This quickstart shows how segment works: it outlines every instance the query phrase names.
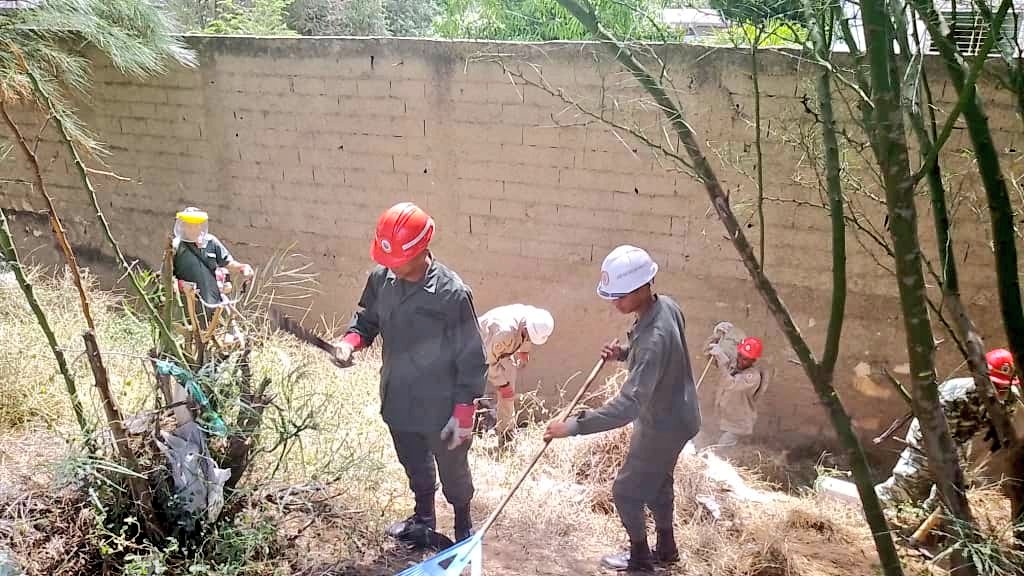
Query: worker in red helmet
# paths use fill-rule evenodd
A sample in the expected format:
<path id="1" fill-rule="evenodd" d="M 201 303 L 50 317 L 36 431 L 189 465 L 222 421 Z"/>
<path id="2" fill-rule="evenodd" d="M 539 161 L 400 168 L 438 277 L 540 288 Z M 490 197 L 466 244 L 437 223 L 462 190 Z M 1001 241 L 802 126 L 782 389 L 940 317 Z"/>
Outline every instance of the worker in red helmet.
<path id="1" fill-rule="evenodd" d="M 923 439 L 919 421 L 915 418 L 911 422 L 905 441 L 906 446 L 893 469 L 890 478 L 875 487 L 876 492 L 884 505 L 903 503 L 919 504 L 927 498 L 924 507 L 929 509 L 936 496 L 923 445 Z M 960 459 L 966 462 L 971 442 L 979 433 L 989 430 L 994 443 L 993 450 L 998 449 L 998 439 L 995 435 L 983 401 L 972 377 L 962 377 L 948 380 L 939 386 L 939 397 L 953 440 L 958 446 Z M 1020 397 L 1019 383 L 1011 353 L 1002 347 L 988 352 L 986 356 L 989 378 L 995 388 L 997 400 L 1005 404 L 1008 412 L 1012 413 L 1017 401 L 1007 402 L 1011 396 Z"/>
<path id="2" fill-rule="evenodd" d="M 415 546 L 429 546 L 429 542 L 423 539 L 424 529 L 436 530 L 435 487 L 438 471 L 444 496 L 453 507 L 456 540 L 468 538 L 472 531 L 470 504 L 474 491 L 468 460 L 475 409 L 474 401 L 483 394 L 487 370 L 471 290 L 456 274 L 434 258 L 428 247 L 434 232 L 434 223 L 427 213 L 412 203 L 400 203 L 387 210 L 380 218 L 369 254 L 380 265 L 371 272 L 345 337 L 335 346 L 335 361 L 342 365 L 350 364 L 354 351 L 370 346 L 379 335 L 382 339 L 381 414 L 389 429 L 398 458 L 404 469 L 416 502 L 412 516 L 389 527 L 388 534 Z"/>
<path id="3" fill-rule="evenodd" d="M 721 447 L 735 446 L 742 439 L 752 435 L 757 414 L 757 403 L 766 388 L 767 382 L 766 374 L 757 363 L 763 353 L 763 342 L 755 337 L 744 338 L 735 346 L 735 353 L 731 354 L 727 352 L 727 345 L 726 333 L 732 329 L 732 325 L 728 323 L 720 323 L 716 328 L 712 337 L 708 342 L 706 352 L 715 362 L 720 372 L 719 384 L 716 391 L 715 404 L 721 434 L 715 445 Z"/>

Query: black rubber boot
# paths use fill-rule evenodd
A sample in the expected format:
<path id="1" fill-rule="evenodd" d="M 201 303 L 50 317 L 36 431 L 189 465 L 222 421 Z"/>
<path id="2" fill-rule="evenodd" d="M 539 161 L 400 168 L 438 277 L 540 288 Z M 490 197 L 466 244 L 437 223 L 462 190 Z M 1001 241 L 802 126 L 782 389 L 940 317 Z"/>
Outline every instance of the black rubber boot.
<path id="1" fill-rule="evenodd" d="M 658 564 L 671 564 L 679 561 L 679 554 L 674 535 L 674 530 L 670 528 L 665 530 L 657 529 L 657 540 L 656 547 L 653 553 L 654 562 Z"/>
<path id="2" fill-rule="evenodd" d="M 623 571 L 627 574 L 634 574 L 639 575 L 652 573 L 654 569 L 653 565 L 652 554 L 646 539 L 638 542 L 631 542 L 630 550 L 608 555 L 602 558 L 601 563 L 603 567 L 618 571 Z"/>
<path id="3" fill-rule="evenodd" d="M 652 574 L 654 570 L 652 554 L 646 539 L 630 543 L 630 554 L 626 572 L 629 575 Z"/>
<path id="4" fill-rule="evenodd" d="M 416 548 L 426 548 L 434 546 L 434 536 L 436 528 L 436 519 L 434 499 L 434 493 L 417 496 L 413 514 L 404 520 L 393 523 L 387 528 L 386 533 L 390 536 Z"/>
<path id="5" fill-rule="evenodd" d="M 454 507 L 454 518 L 455 540 L 457 542 L 464 540 L 470 537 L 473 533 L 472 529 L 473 525 L 470 504 Z"/>

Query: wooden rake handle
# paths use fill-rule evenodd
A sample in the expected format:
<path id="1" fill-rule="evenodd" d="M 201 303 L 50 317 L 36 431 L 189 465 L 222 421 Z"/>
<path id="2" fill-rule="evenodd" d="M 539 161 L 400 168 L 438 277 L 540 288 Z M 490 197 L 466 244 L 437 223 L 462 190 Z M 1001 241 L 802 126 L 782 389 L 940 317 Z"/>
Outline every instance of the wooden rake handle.
<path id="1" fill-rule="evenodd" d="M 522 472 L 514 485 L 490 515 L 482 526 L 479 532 L 481 538 L 491 527 L 529 475 L 539 461 L 552 441 L 548 439 Z M 603 368 L 606 362 L 603 356 L 593 368 L 586 380 L 569 404 L 557 417 L 557 421 L 565 421 L 577 406 Z"/>

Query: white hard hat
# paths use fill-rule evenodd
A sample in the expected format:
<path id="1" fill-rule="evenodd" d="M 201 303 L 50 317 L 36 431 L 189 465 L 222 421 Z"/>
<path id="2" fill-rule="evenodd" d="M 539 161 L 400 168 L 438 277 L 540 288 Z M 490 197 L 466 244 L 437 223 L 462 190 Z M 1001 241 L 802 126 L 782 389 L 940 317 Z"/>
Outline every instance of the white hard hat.
<path id="1" fill-rule="evenodd" d="M 653 280 L 658 271 L 658 266 L 644 249 L 628 245 L 623 245 L 612 250 L 605 259 L 602 265 L 601 276 L 597 289 L 598 296 L 607 300 L 615 300 L 621 298 L 647 284 Z"/>
<path id="2" fill-rule="evenodd" d="M 535 345 L 543 345 L 548 339 L 553 331 L 554 325 L 554 320 L 551 314 L 546 310 L 528 305 L 526 309 L 525 322 L 530 341 Z"/>

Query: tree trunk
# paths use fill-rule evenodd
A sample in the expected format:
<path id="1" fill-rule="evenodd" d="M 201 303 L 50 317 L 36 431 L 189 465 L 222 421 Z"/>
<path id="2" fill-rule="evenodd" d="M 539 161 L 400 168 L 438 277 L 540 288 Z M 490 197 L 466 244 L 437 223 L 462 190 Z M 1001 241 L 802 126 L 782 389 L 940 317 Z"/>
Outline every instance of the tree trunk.
<path id="1" fill-rule="evenodd" d="M 679 108 L 661 85 L 634 56 L 629 46 L 617 40 L 603 28 L 594 14 L 575 0 L 558 0 L 559 4 L 572 14 L 634 77 L 666 115 L 688 156 L 698 180 L 702 183 L 715 210 L 756 287 L 800 360 L 831 420 L 840 441 L 849 455 L 868 524 L 872 531 L 876 546 L 885 574 L 889 576 L 902 575 L 902 570 L 888 526 L 873 487 L 873 478 L 860 441 L 833 385 L 831 367 L 823 371 L 771 281 L 766 277 L 742 228 L 731 209 L 727 196 L 702 150 L 696 135 L 687 122 Z M 838 330 L 838 322 L 832 329 Z"/>
<path id="2" fill-rule="evenodd" d="M 142 516 L 142 525 L 147 535 L 154 538 L 163 538 L 163 532 L 154 516 L 152 493 L 146 476 L 141 474 L 136 457 L 128 442 L 127 434 L 123 426 L 123 419 L 118 408 L 109 384 L 108 374 L 104 365 L 94 333 L 87 330 L 83 335 L 87 355 L 102 402 L 107 421 L 113 437 L 117 451 L 130 473 L 127 479 L 134 501 Z"/>
<path id="3" fill-rule="evenodd" d="M 890 231 L 895 255 L 895 265 L 913 384 L 914 411 L 921 425 L 929 464 L 943 500 L 952 516 L 965 528 L 973 529 L 973 519 L 964 488 L 964 476 L 957 457 L 957 448 L 950 436 L 944 412 L 940 403 L 934 367 L 934 339 L 930 323 L 914 199 L 914 182 L 910 170 L 908 149 L 899 104 L 899 96 L 893 80 L 892 38 L 889 18 L 884 2 L 880 0 L 864 0 L 861 5 L 872 85 L 872 101 L 874 105 L 874 129 L 878 160 L 885 188 Z M 975 574 L 974 566 L 954 560 L 956 574 Z"/>
<path id="4" fill-rule="evenodd" d="M 0 253 L 5 261 L 12 267 L 12 271 L 21 290 L 40 327 L 55 358 L 60 372 L 63 378 L 75 418 L 82 433 L 85 446 L 90 453 L 96 454 L 96 445 L 93 437 L 94 429 L 87 421 L 74 378 L 48 320 L 35 295 L 33 287 L 29 281 L 20 261 L 4 212 L 0 208 Z"/>
<path id="5" fill-rule="evenodd" d="M 61 222 L 52 199 L 47 192 L 37 157 L 23 135 L 20 129 L 8 113 L 5 102 L 0 99 L 0 113 L 11 132 L 14 138 L 17 147 L 30 166 L 35 186 L 46 202 L 51 226 L 55 239 L 65 258 L 65 261 L 77 290 L 83 315 L 89 329 L 95 331 L 95 326 L 89 303 L 88 297 L 83 284 L 76 257 L 67 239 Z"/>

